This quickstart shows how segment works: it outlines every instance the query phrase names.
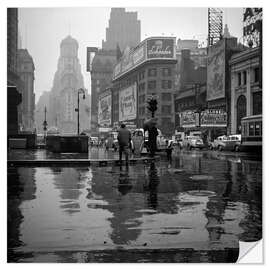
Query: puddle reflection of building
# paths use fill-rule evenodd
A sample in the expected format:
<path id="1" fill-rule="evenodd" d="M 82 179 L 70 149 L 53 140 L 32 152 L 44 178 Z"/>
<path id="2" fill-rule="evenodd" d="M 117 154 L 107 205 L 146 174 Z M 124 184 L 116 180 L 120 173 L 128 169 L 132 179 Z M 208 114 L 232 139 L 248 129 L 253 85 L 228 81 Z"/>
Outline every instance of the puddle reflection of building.
<path id="1" fill-rule="evenodd" d="M 134 192 L 133 188 L 134 184 L 133 182 L 136 175 L 136 171 L 130 167 L 123 166 L 125 167 L 118 167 L 118 173 L 114 168 L 111 172 L 112 175 L 104 175 L 100 176 L 100 169 L 93 171 L 92 192 L 98 196 L 101 196 L 103 200 L 109 204 L 101 206 L 102 208 L 108 210 L 112 215 L 112 217 L 107 219 L 110 221 L 111 229 L 110 237 L 114 244 L 119 245 L 127 245 L 136 240 L 141 233 L 141 229 L 139 227 L 141 223 L 140 219 L 143 213 L 136 211 L 143 208 L 143 197 L 141 193 Z M 114 187 L 111 186 L 115 183 Z"/>
<path id="2" fill-rule="evenodd" d="M 20 239 L 20 226 L 23 221 L 24 217 L 20 209 L 20 205 L 25 201 L 32 200 L 36 198 L 35 194 L 36 192 L 35 175 L 35 168 L 8 168 L 8 207 L 7 211 L 8 219 L 8 225 L 7 229 L 8 237 L 8 262 L 15 262 L 20 257 L 13 250 L 23 245 L 22 241 Z"/>
<path id="3" fill-rule="evenodd" d="M 88 170 L 88 168 L 85 169 L 81 168 L 75 168 L 67 167 L 63 168 L 57 167 L 52 167 L 51 169 L 54 175 L 54 184 L 56 188 L 60 191 L 60 196 L 62 200 L 61 203 L 61 208 L 65 209 L 65 212 L 72 214 L 76 212 L 80 211 L 79 197 L 81 193 L 81 189 L 85 186 L 81 178 L 81 171 L 84 170 Z"/>

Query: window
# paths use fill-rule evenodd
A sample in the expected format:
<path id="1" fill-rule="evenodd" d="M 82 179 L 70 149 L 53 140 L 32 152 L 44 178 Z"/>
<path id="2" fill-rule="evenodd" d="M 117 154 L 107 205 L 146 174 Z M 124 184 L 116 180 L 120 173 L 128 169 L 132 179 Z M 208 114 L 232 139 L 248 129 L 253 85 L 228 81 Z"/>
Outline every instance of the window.
<path id="1" fill-rule="evenodd" d="M 170 80 L 162 80 L 162 89 L 171 89 L 172 87 L 172 81 Z"/>
<path id="2" fill-rule="evenodd" d="M 238 86 L 242 85 L 241 84 L 241 73 L 239 71 L 238 76 Z"/>
<path id="3" fill-rule="evenodd" d="M 253 122 L 249 123 L 249 136 L 254 136 L 255 126 Z"/>
<path id="4" fill-rule="evenodd" d="M 167 101 L 171 101 L 171 93 L 162 93 L 162 100 Z"/>
<path id="5" fill-rule="evenodd" d="M 247 72 L 245 70 L 243 73 L 243 85 L 246 85 L 247 76 Z"/>
<path id="6" fill-rule="evenodd" d="M 163 105 L 162 108 L 162 113 L 165 114 L 171 114 L 171 106 L 169 105 Z"/>
<path id="7" fill-rule="evenodd" d="M 148 89 L 151 90 L 156 89 L 156 81 L 148 81 Z"/>
<path id="8" fill-rule="evenodd" d="M 255 68 L 254 71 L 254 82 L 259 82 L 259 68 Z"/>
<path id="9" fill-rule="evenodd" d="M 253 115 L 262 114 L 262 92 L 256 92 L 254 93 L 253 94 Z"/>
<path id="10" fill-rule="evenodd" d="M 152 69 L 148 69 L 148 75 L 149 77 L 153 77 L 157 75 L 157 69 L 155 68 L 150 68 Z"/>
<path id="11" fill-rule="evenodd" d="M 162 75 L 165 76 L 171 76 L 171 68 L 163 68 L 162 71 Z"/>
<path id="12" fill-rule="evenodd" d="M 260 122 L 255 122 L 255 136 L 260 136 L 261 134 Z"/>
<path id="13" fill-rule="evenodd" d="M 145 76 L 145 71 L 144 70 L 140 72 L 139 75 L 139 80 L 143 80 Z"/>

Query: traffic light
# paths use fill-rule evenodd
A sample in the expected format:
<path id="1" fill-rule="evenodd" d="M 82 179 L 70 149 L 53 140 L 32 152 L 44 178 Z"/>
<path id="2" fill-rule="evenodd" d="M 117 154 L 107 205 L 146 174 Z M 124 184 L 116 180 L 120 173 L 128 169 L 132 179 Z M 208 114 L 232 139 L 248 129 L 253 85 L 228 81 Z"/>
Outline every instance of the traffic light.
<path id="1" fill-rule="evenodd" d="M 148 104 L 147 109 L 152 113 L 152 117 L 154 117 L 154 114 L 157 109 L 157 100 L 153 98 L 149 99 L 147 102 Z"/>

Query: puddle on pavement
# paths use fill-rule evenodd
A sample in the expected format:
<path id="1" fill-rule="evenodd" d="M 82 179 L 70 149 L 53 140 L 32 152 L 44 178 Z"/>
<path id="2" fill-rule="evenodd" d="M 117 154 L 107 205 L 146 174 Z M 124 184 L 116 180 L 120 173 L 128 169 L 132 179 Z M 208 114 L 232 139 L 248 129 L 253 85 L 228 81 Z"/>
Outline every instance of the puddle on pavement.
<path id="1" fill-rule="evenodd" d="M 86 167 L 68 168 L 55 167 L 51 168 L 9 168 L 8 173 L 8 248 L 10 256 L 9 261 L 16 257 L 22 258 L 36 252 L 75 252 L 122 249 L 158 249 L 191 248 L 195 250 L 223 250 L 227 248 L 238 249 L 238 240 L 244 241 L 249 240 L 255 241 L 261 239 L 261 195 L 261 162 L 242 159 L 240 163 L 206 157 L 201 152 L 200 155 L 183 155 L 174 161 L 171 169 L 182 171 L 172 175 L 167 163 L 162 161 L 155 164 L 141 164 L 124 167 L 91 168 Z M 53 260 L 55 255 L 46 255 Z"/>

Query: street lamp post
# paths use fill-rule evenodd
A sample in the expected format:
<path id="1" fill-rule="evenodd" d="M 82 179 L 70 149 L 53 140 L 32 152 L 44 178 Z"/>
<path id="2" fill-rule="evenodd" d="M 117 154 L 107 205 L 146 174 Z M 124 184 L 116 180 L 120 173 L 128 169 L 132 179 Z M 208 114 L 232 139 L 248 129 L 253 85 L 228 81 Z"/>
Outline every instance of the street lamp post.
<path id="1" fill-rule="evenodd" d="M 48 122 L 47 124 L 46 117 L 47 109 L 45 105 L 44 112 L 44 119 L 43 123 L 44 137 L 45 139 L 47 128 Z"/>
<path id="2" fill-rule="evenodd" d="M 78 137 L 80 133 L 80 129 L 79 114 L 79 100 L 80 102 L 79 95 L 82 94 L 83 94 L 83 99 L 85 99 L 85 90 L 83 88 L 79 88 L 78 90 L 77 97 L 77 108 L 75 108 L 75 110 L 77 113 L 77 133 Z"/>

